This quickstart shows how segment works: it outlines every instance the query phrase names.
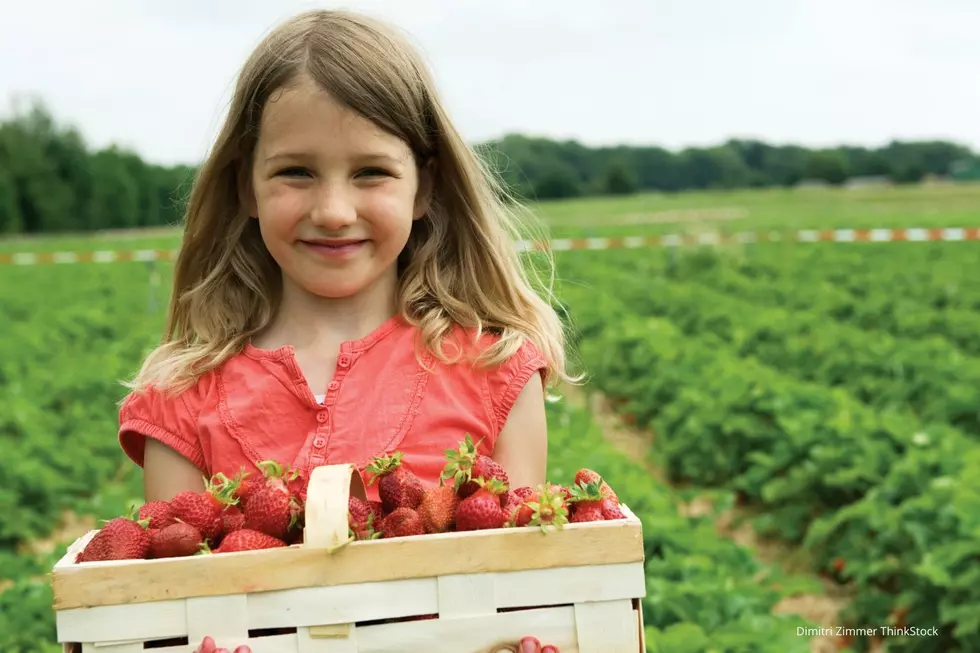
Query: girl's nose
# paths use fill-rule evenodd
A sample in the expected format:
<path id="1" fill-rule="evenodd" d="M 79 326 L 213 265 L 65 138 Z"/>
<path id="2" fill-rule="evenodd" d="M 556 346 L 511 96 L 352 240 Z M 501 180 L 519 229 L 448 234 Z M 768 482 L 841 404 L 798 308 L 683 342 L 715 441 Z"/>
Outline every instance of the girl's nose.
<path id="1" fill-rule="evenodd" d="M 311 220 L 317 226 L 330 231 L 340 230 L 354 223 L 357 217 L 357 213 L 351 196 L 346 190 L 336 185 L 325 185 L 318 194 L 316 203 L 312 211 Z"/>

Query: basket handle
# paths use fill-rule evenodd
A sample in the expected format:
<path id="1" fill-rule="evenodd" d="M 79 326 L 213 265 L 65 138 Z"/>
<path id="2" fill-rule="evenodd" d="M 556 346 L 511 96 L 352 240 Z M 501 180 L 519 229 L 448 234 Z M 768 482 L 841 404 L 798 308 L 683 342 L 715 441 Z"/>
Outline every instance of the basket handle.
<path id="1" fill-rule="evenodd" d="M 360 474 L 355 466 L 350 464 L 339 464 L 322 466 L 314 468 L 311 474 L 307 492 L 305 515 L 304 547 L 324 548 L 330 550 L 337 549 L 350 541 L 348 511 L 349 497 L 353 496 L 366 500 L 366 490 Z"/>

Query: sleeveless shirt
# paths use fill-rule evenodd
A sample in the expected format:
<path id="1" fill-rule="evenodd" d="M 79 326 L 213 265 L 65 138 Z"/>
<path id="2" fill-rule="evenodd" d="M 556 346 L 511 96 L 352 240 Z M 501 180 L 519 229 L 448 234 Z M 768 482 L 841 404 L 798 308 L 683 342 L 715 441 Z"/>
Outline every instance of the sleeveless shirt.
<path id="1" fill-rule="evenodd" d="M 208 477 L 221 471 L 232 478 L 242 467 L 260 477 L 256 463 L 270 458 L 309 474 L 316 465 L 354 463 L 368 483 L 364 469 L 374 456 L 403 451 L 403 465 L 420 477 L 425 486 L 437 485 L 445 463 L 445 450 L 457 448 L 468 433 L 483 454 L 490 455 L 519 393 L 537 371 L 546 372 L 546 361 L 538 348 L 527 340 L 513 356 L 494 368 L 477 368 L 469 358 L 446 365 L 425 349 L 416 357 L 416 329 L 396 315 L 362 339 L 342 342 L 333 377 L 320 400 L 307 383 L 297 363 L 291 345 L 274 350 L 258 349 L 250 344 L 220 366 L 201 376 L 193 387 L 173 397 L 152 388 L 127 395 L 120 409 L 118 439 L 127 456 L 142 467 L 145 438 L 155 438 L 184 456 Z M 467 354 L 474 355 L 499 337 L 486 332 L 477 342 L 470 329 L 456 329 Z M 377 501 L 377 486 L 367 486 L 368 498 Z"/>

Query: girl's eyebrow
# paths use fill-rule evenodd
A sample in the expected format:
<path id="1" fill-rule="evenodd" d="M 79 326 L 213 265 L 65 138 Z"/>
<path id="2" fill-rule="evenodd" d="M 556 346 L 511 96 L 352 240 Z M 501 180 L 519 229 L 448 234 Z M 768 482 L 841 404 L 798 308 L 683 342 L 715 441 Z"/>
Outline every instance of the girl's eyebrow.
<path id="1" fill-rule="evenodd" d="M 389 154 L 381 152 L 363 152 L 352 155 L 351 159 L 358 161 L 364 161 L 387 162 L 394 165 L 403 163 L 402 159 L 394 157 Z M 312 153 L 300 151 L 286 151 L 273 153 L 265 159 L 266 164 L 280 159 L 297 160 L 307 159 L 313 157 Z"/>

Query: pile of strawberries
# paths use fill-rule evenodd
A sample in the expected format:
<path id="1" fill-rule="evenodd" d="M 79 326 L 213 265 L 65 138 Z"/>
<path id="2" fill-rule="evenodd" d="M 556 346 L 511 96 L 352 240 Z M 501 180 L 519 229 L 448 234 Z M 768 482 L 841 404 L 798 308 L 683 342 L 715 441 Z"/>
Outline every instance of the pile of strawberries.
<path id="1" fill-rule="evenodd" d="M 439 486 L 426 488 L 418 477 L 401 465 L 402 453 L 376 458 L 366 471 L 373 475 L 370 484 L 377 482 L 380 502 L 367 502 L 354 497 L 349 500 L 350 535 L 357 540 L 414 536 L 438 533 L 521 527 L 559 528 L 569 523 L 625 519 L 615 492 L 595 471 L 580 468 L 570 486 L 547 483 L 537 487 L 522 487 L 511 489 L 506 471 L 489 457 L 480 454 L 468 435 L 458 449 L 446 451 L 447 462 Z"/>
<path id="2" fill-rule="evenodd" d="M 541 486 L 510 489 L 507 473 L 492 459 L 479 453 L 468 435 L 458 449 L 446 451 L 447 462 L 438 486 L 426 488 L 418 477 L 402 465 L 402 452 L 374 458 L 364 471 L 371 475 L 369 484 L 377 483 L 380 501 L 367 501 L 351 496 L 348 505 L 350 536 L 355 540 L 403 537 L 439 533 L 522 527 L 560 528 L 569 523 L 625 519 L 615 492 L 594 470 L 580 469 L 569 487 L 547 482 Z M 77 563 L 131 559 L 157 559 L 285 547 L 302 542 L 308 479 L 305 475 L 271 460 L 257 463 L 263 477 L 253 477 L 243 470 L 233 479 L 219 473 L 207 482 L 204 492 L 182 492 L 168 502 L 148 502 L 131 515 L 109 520 L 76 557 Z"/>
<path id="3" fill-rule="evenodd" d="M 201 554 L 222 553 L 283 547 L 302 541 L 306 496 L 308 481 L 300 472 L 286 468 L 273 460 L 257 464 L 264 477 L 253 480 L 243 469 L 233 480 L 219 472 L 207 483 L 204 492 L 181 491 L 170 502 L 154 501 L 140 507 L 137 515 L 116 518 L 106 523 L 75 559 L 78 563 L 112 560 L 169 558 Z"/>

